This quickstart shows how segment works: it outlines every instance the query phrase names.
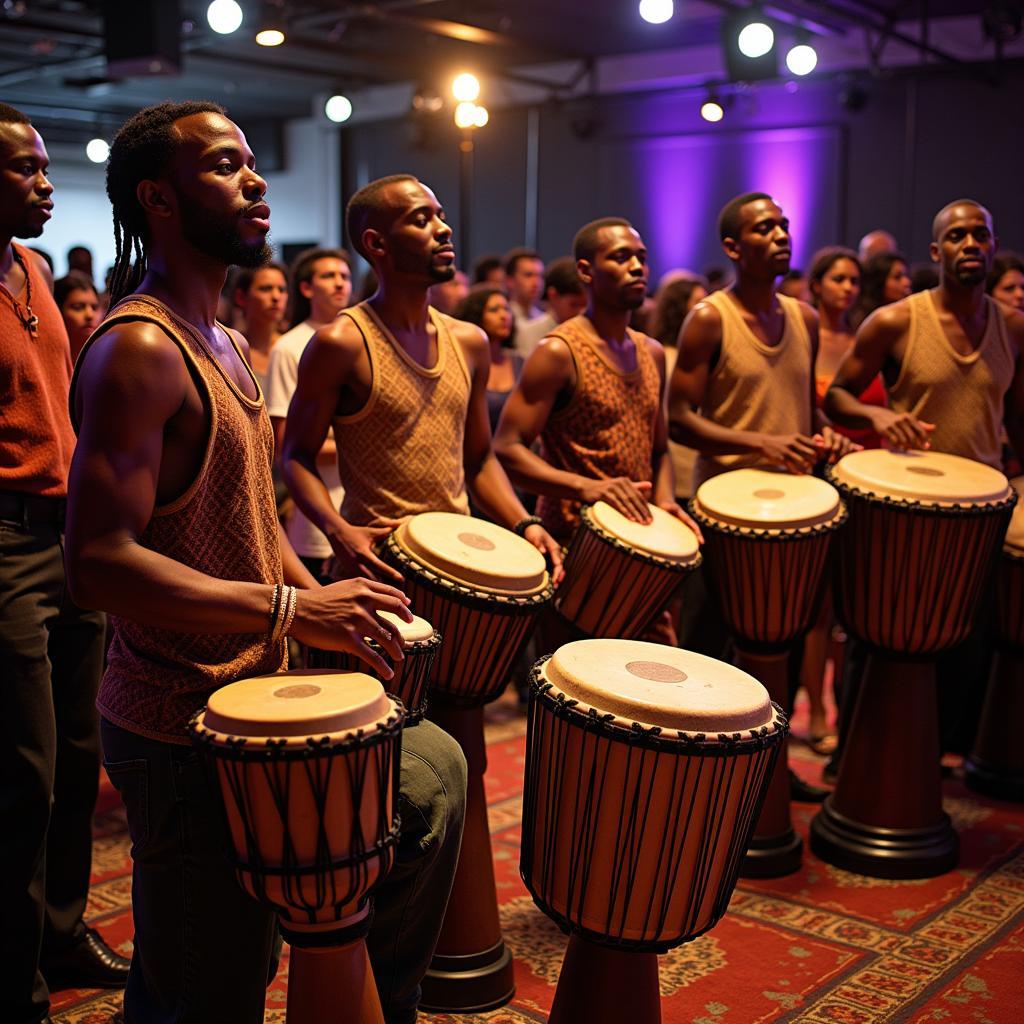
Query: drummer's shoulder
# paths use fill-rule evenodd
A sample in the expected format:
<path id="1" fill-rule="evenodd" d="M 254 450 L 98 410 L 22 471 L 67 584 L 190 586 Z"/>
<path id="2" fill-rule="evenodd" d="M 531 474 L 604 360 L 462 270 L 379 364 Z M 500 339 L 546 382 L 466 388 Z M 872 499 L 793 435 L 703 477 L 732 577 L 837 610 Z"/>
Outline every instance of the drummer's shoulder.
<path id="1" fill-rule="evenodd" d="M 343 313 L 328 323 L 317 329 L 310 339 L 308 344 L 320 347 L 335 348 L 347 351 L 363 349 L 363 337 L 359 327 L 352 317 Z"/>
<path id="2" fill-rule="evenodd" d="M 478 354 L 489 349 L 486 333 L 477 325 L 439 313 L 438 315 L 442 320 L 451 335 L 460 345 L 466 351 L 473 354 Z"/>
<path id="3" fill-rule="evenodd" d="M 541 367 L 550 370 L 560 370 L 569 371 L 573 365 L 573 357 L 569 343 L 561 334 L 551 333 L 543 338 L 528 358 L 527 365 L 534 369 Z"/>
<path id="4" fill-rule="evenodd" d="M 721 343 L 723 330 L 722 314 L 715 304 L 704 299 L 697 303 L 685 319 L 680 333 L 679 344 L 693 350 L 706 350 L 710 353 Z"/>
<path id="5" fill-rule="evenodd" d="M 910 329 L 912 316 L 911 296 L 904 299 L 879 307 L 866 318 L 857 333 L 857 340 L 881 345 L 892 344 L 903 338 Z"/>

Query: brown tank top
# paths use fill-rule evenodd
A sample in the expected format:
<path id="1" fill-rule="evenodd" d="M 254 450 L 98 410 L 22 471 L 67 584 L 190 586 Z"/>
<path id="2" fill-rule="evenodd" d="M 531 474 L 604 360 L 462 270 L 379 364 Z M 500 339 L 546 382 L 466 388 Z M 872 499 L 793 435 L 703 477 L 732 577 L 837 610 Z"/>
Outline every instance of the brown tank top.
<path id="1" fill-rule="evenodd" d="M 703 300 L 718 309 L 722 323 L 722 338 L 717 362 L 710 372 L 700 414 L 717 424 L 731 429 L 775 434 L 812 433 L 813 419 L 811 402 L 813 362 L 810 338 L 798 301 L 784 295 L 777 295 L 785 318 L 782 338 L 776 346 L 765 345 L 750 329 L 729 293 L 718 290 Z M 694 489 L 706 480 L 725 471 L 759 464 L 759 455 L 749 454 L 699 455 L 695 466 Z"/>
<path id="2" fill-rule="evenodd" d="M 115 325 L 141 321 L 157 325 L 177 346 L 210 414 L 210 429 L 204 458 L 197 477 L 178 499 L 156 508 L 138 543 L 207 575 L 223 579 L 272 584 L 283 579 L 271 466 L 273 455 L 273 433 L 260 391 L 254 401 L 243 394 L 210 351 L 200 333 L 166 307 L 148 296 L 134 295 L 120 302 L 93 334 L 79 356 L 71 392 L 71 410 L 78 373 L 96 339 Z M 149 737 L 176 743 L 188 743 L 186 724 L 215 689 L 242 678 L 280 670 L 287 664 L 284 641 L 271 642 L 266 634 L 188 634 L 141 624 L 129 618 L 111 616 L 112 638 L 97 703 L 100 712 L 114 724 Z"/>
<path id="3" fill-rule="evenodd" d="M 637 481 L 652 481 L 653 438 L 662 395 L 660 375 L 644 334 L 628 329 L 636 351 L 636 368 L 627 374 L 598 349 L 599 339 L 589 318 L 582 314 L 560 324 L 548 337 L 557 337 L 568 346 L 576 370 L 576 385 L 567 406 L 551 415 L 541 435 L 541 457 L 557 469 L 596 479 L 624 476 Z M 537 511 L 547 530 L 559 540 L 567 540 L 580 523 L 579 502 L 542 495 L 538 500 Z"/>
<path id="4" fill-rule="evenodd" d="M 998 303 L 986 295 L 987 325 L 980 344 L 969 356 L 960 355 L 951 346 L 942 327 L 931 292 L 924 291 L 909 296 L 910 328 L 899 374 L 889 393 L 891 407 L 936 425 L 931 437 L 932 450 L 971 458 L 998 469 L 1002 468 L 1002 434 L 1004 398 L 1013 381 L 1015 362 L 1004 315 Z"/>
<path id="5" fill-rule="evenodd" d="M 348 522 L 365 527 L 385 518 L 397 518 L 429 511 L 469 514 L 463 462 L 465 429 L 470 394 L 470 374 L 460 347 L 450 330 L 452 319 L 430 307 L 429 314 L 437 332 L 437 360 L 431 369 L 421 366 L 406 353 L 366 302 L 344 311 L 362 334 L 371 365 L 371 390 L 365 405 L 356 414 L 335 416 L 334 430 L 339 456 L 339 470 L 344 492 L 341 513 Z"/>

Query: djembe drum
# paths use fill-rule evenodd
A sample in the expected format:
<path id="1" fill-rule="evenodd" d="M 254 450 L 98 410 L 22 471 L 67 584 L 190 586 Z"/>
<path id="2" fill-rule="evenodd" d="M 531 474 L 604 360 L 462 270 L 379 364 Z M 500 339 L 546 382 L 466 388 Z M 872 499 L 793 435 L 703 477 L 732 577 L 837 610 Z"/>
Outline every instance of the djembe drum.
<path id="1" fill-rule="evenodd" d="M 442 642 L 441 635 L 424 619 L 414 615 L 411 623 L 390 612 L 378 610 L 377 614 L 400 639 L 405 659 L 396 665 L 392 664 L 395 674 L 392 679 L 383 683 L 387 693 L 398 699 L 406 709 L 405 728 L 414 727 L 424 717 L 428 704 L 428 679 L 432 664 Z M 307 648 L 307 663 L 310 668 L 329 669 L 340 671 L 360 671 L 375 675 L 374 671 L 356 655 L 346 652 Z M 376 641 L 366 638 L 368 646 L 390 663 L 390 657 Z"/>
<path id="2" fill-rule="evenodd" d="M 539 613 L 551 599 L 552 589 L 543 556 L 531 543 L 488 521 L 449 513 L 423 513 L 405 521 L 385 542 L 383 557 L 402 573 L 412 605 L 435 625 L 445 638 L 430 675 L 431 706 L 429 717 L 461 744 L 468 764 L 467 806 L 459 863 L 435 955 L 422 985 L 422 1008 L 448 1012 L 480 1012 L 505 1004 L 514 994 L 513 963 L 501 935 L 483 779 L 487 764 L 483 733 L 483 705 L 501 695 L 514 662 Z"/>
<path id="3" fill-rule="evenodd" d="M 531 677 L 520 874 L 538 906 L 570 936 L 550 1017 L 551 1024 L 622 1024 L 656 1024 L 660 1019 L 657 954 L 695 938 L 714 926 L 726 910 L 788 726 L 763 686 L 743 670 L 692 652 L 641 641 L 598 639 L 571 642 L 536 664 Z"/>
<path id="4" fill-rule="evenodd" d="M 830 548 L 837 529 L 846 521 L 846 511 L 834 487 L 812 476 L 746 468 L 724 473 L 702 483 L 691 503 L 691 511 L 705 535 L 704 556 L 710 590 L 735 641 L 737 664 L 763 682 L 774 701 L 785 707 L 789 701 L 789 661 L 793 645 L 813 625 L 823 596 Z M 776 877 L 796 871 L 801 863 L 802 843 L 791 824 L 789 771 L 785 745 L 741 871 L 747 877 Z"/>
<path id="5" fill-rule="evenodd" d="M 1024 477 L 1016 477 L 1010 483 L 1018 497 L 997 564 L 995 580 L 995 619 L 997 642 L 978 730 L 971 754 L 964 762 L 965 780 L 971 789 L 983 794 L 1007 800 L 1024 801 L 1024 745 L 1021 741 L 1019 730 L 1024 720 L 1024 506 L 1018 501 L 1024 490 Z"/>
<path id="6" fill-rule="evenodd" d="M 364 939 L 369 927 L 369 893 L 393 865 L 400 823 L 394 808 L 398 789 L 403 708 L 386 696 L 379 682 L 362 673 L 328 674 L 307 670 L 250 678 L 220 688 L 191 723 L 191 734 L 219 787 L 232 860 L 243 889 L 278 913 L 282 935 L 291 943 L 287 1011 L 290 1024 L 318 1024 L 336 1018 L 339 1007 L 346 1007 L 345 1019 L 356 1024 L 384 1024 Z"/>
<path id="7" fill-rule="evenodd" d="M 870 652 L 844 749 L 835 790 L 812 821 L 811 842 L 815 853 L 828 863 L 866 875 L 895 879 L 929 877 L 952 869 L 957 861 L 958 840 L 941 803 L 940 752 L 933 658 L 960 643 L 970 634 L 975 611 L 1007 528 L 1015 496 L 1001 472 L 967 459 L 941 453 L 871 450 L 849 454 L 826 472 L 850 508 L 850 524 L 838 543 L 835 608 L 841 622 Z"/>
<path id="8" fill-rule="evenodd" d="M 581 510 L 582 521 L 568 549 L 565 562 L 565 578 L 554 599 L 554 608 L 583 634 L 591 637 L 632 638 L 642 635 L 665 608 L 685 576 L 700 564 L 699 544 L 693 531 L 677 518 L 654 506 L 648 506 L 653 520 L 648 525 L 630 520 L 602 500 Z"/>

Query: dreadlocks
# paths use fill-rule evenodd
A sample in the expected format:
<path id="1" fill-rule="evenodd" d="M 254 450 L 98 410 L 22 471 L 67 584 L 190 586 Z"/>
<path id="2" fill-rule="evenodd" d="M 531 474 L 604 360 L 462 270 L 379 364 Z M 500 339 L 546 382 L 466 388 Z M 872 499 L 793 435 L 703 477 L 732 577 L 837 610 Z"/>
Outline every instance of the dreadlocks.
<path id="1" fill-rule="evenodd" d="M 145 275 L 147 266 L 147 227 L 144 213 L 135 193 L 141 181 L 160 177 L 178 144 L 172 127 L 175 121 L 199 113 L 225 113 L 224 107 L 210 101 L 186 101 L 182 102 L 166 102 L 143 109 L 131 117 L 119 130 L 112 143 L 106 170 L 106 190 L 112 206 L 116 253 L 110 284 L 110 306 L 136 289 Z"/>

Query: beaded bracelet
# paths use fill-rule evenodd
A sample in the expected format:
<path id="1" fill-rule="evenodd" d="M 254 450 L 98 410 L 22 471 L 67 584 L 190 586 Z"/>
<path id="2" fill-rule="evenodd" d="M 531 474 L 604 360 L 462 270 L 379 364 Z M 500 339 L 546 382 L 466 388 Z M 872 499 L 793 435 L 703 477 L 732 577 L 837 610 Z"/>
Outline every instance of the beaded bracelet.
<path id="1" fill-rule="evenodd" d="M 523 538 L 527 529 L 533 525 L 543 525 L 542 519 L 536 516 L 528 516 L 516 523 L 513 528 L 513 532 Z"/>
<path id="2" fill-rule="evenodd" d="M 276 631 L 277 621 L 280 611 L 280 601 L 283 589 L 281 584 L 275 584 L 271 599 L 269 615 L 268 634 L 273 640 Z"/>
<path id="3" fill-rule="evenodd" d="M 289 588 L 289 602 L 283 626 L 281 632 L 281 638 L 288 637 L 297 609 L 297 588 L 293 586 Z"/>

